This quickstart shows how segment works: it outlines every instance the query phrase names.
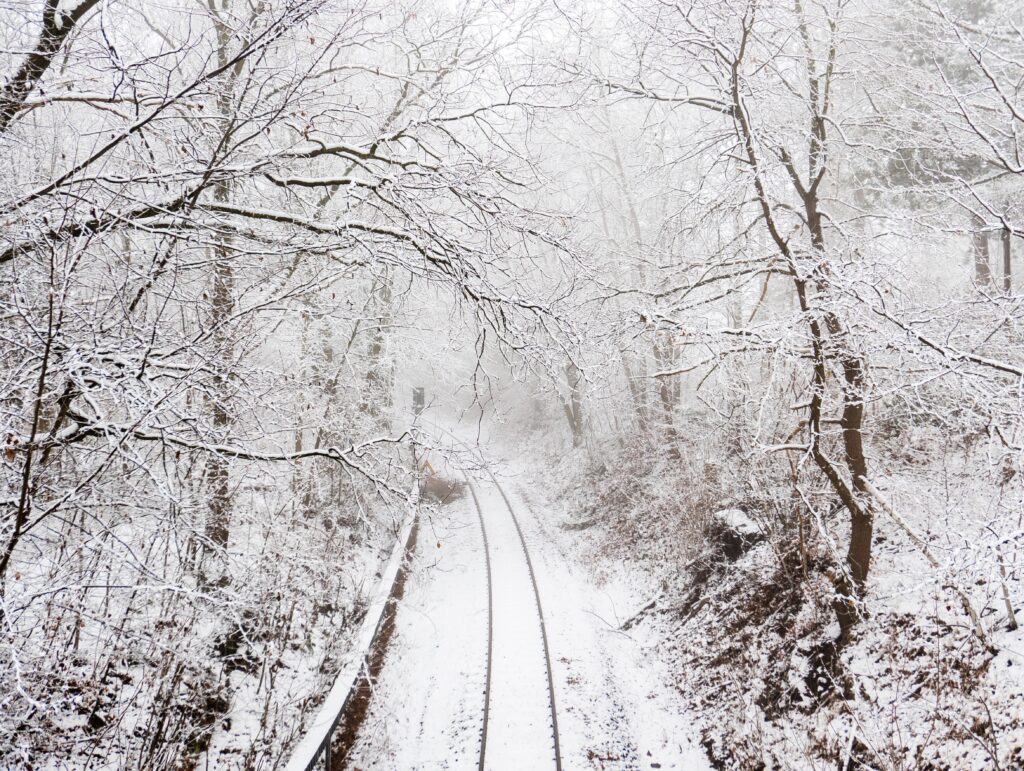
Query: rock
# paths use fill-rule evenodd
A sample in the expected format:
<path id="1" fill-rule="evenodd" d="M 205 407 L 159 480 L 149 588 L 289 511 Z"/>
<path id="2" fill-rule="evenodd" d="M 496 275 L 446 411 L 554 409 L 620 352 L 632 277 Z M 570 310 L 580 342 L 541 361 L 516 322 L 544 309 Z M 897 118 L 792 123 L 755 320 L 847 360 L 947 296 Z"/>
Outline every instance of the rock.
<path id="1" fill-rule="evenodd" d="M 716 545 L 724 557 L 730 561 L 735 561 L 754 545 L 762 541 L 764 537 L 759 527 L 743 510 L 733 508 L 718 511 L 713 514 L 708 536 L 711 542 Z"/>

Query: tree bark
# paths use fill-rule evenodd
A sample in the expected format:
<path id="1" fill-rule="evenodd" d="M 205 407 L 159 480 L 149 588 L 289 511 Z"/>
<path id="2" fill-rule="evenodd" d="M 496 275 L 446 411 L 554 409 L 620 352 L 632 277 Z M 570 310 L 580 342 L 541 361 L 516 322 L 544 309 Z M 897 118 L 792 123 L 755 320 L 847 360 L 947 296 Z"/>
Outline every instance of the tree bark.
<path id="1" fill-rule="evenodd" d="M 210 319 L 213 330 L 215 373 L 212 380 L 212 396 L 210 400 L 211 424 L 216 442 L 224 443 L 233 425 L 233 416 L 228 403 L 230 396 L 231 333 L 227 326 L 234 307 L 234 275 L 229 242 L 225 240 L 214 247 L 216 254 L 211 298 Z M 209 488 L 208 515 L 205 531 L 207 557 L 213 561 L 213 565 L 205 564 L 203 568 L 203 581 L 209 585 L 226 586 L 230 581 L 227 558 L 233 504 L 230 486 L 230 474 L 228 458 L 213 452 L 208 459 L 206 477 Z M 228 183 L 220 183 L 215 189 L 215 199 L 226 202 L 231 196 Z"/>
<path id="2" fill-rule="evenodd" d="M 566 381 L 569 389 L 569 398 L 567 402 L 563 402 L 564 409 L 571 432 L 574 447 L 582 446 L 584 431 L 584 418 L 582 402 L 582 374 L 578 367 L 572 361 L 568 361 L 565 366 Z"/>
<path id="3" fill-rule="evenodd" d="M 974 230 L 972 235 L 975 279 L 978 286 L 985 287 L 992 287 L 994 283 L 990 262 L 990 252 L 988 238 L 984 221 L 976 215 L 972 219 Z"/>
<path id="4" fill-rule="evenodd" d="M 1012 264 L 1011 260 L 1012 256 L 1011 233 L 1009 228 L 1004 227 L 1001 233 L 1003 266 L 1002 264 L 1002 277 L 1003 291 L 1007 294 L 1012 293 Z"/>
<path id="5" fill-rule="evenodd" d="M 0 133 L 5 132 L 19 110 L 23 107 L 28 96 L 36 86 L 79 21 L 97 4 L 98 0 L 85 0 L 72 9 L 65 12 L 58 13 L 59 0 L 46 0 L 43 12 L 41 33 L 35 48 L 29 53 L 17 71 L 7 82 L 0 92 Z"/>
<path id="6" fill-rule="evenodd" d="M 212 333 L 214 374 L 209 402 L 211 426 L 216 442 L 225 444 L 235 421 L 229 405 L 233 344 L 230 320 L 234 310 L 234 269 L 232 261 L 232 241 L 230 235 L 223 235 L 213 247 L 214 255 L 213 275 L 209 317 Z M 208 486 L 208 515 L 204 532 L 206 557 L 200 575 L 201 581 L 208 586 L 227 586 L 231 580 L 227 552 L 229 543 L 233 503 L 230 484 L 229 458 L 212 452 L 207 460 L 206 479 Z M 228 145 L 234 130 L 231 97 L 240 68 L 240 63 L 232 72 L 217 97 L 217 111 L 226 124 L 215 154 Z M 223 66 L 229 61 L 230 30 L 214 4 L 210 1 L 209 8 L 216 28 L 218 65 Z M 215 183 L 212 195 L 217 203 L 228 204 L 231 199 L 231 183 L 226 180 Z"/>
<path id="7" fill-rule="evenodd" d="M 642 381 L 646 374 L 643 363 L 639 362 L 641 373 L 635 374 L 629 360 L 629 353 L 623 349 L 621 356 L 624 375 L 633 405 L 637 421 L 639 434 L 646 436 L 649 425 L 649 415 L 646 389 L 642 386 Z"/>
<path id="8" fill-rule="evenodd" d="M 366 390 L 362 410 L 373 422 L 378 430 L 391 431 L 391 415 L 394 381 L 394 366 L 388 355 L 387 341 L 392 318 L 392 290 L 390 273 L 385 272 L 384 276 L 371 288 L 372 304 L 375 310 L 375 325 L 370 334 L 368 353 L 369 357 L 365 378 Z"/>
<path id="9" fill-rule="evenodd" d="M 751 172 L 754 190 L 769 234 L 790 270 L 811 341 L 812 357 L 811 397 L 808 409 L 808 449 L 814 461 L 850 514 L 851 535 L 846 558 L 846 575 L 838 581 L 835 609 L 840 626 L 840 642 L 849 641 L 851 631 L 858 618 L 857 599 L 863 596 L 870 565 L 873 535 L 873 511 L 869 499 L 862 494 L 867 483 L 867 462 L 863 450 L 865 363 L 862 356 L 849 348 L 850 335 L 835 312 L 810 307 L 809 285 L 815 287 L 820 298 L 827 294 L 829 272 L 822 214 L 819 209 L 818 189 L 827 171 L 826 156 L 827 123 L 824 116 L 823 91 L 810 49 L 810 37 L 802 25 L 800 30 L 807 44 L 810 121 L 807 178 L 803 180 L 786 148 L 780 148 L 780 156 L 794 190 L 801 201 L 815 259 L 809 278 L 804 276 L 804 269 L 778 224 L 772 202 L 765 185 L 759 153 L 743 97 L 741 68 L 751 34 L 753 15 L 744 17 L 744 27 L 737 58 L 732 62 L 731 83 L 732 112 Z M 843 456 L 851 480 L 849 484 L 821 447 L 821 427 L 828 376 L 834 362 L 841 368 Z M 825 79 L 830 75 L 835 57 L 834 47 L 829 53 Z"/>
<path id="10" fill-rule="evenodd" d="M 675 460 L 679 459 L 678 437 L 675 422 L 675 409 L 677 405 L 675 384 L 678 380 L 678 376 L 660 376 L 659 381 L 659 400 L 661 405 L 664 424 L 665 438 L 669 458 Z M 660 371 L 671 371 L 674 361 L 674 350 L 672 338 L 668 332 L 655 333 L 654 349 L 657 365 Z"/>

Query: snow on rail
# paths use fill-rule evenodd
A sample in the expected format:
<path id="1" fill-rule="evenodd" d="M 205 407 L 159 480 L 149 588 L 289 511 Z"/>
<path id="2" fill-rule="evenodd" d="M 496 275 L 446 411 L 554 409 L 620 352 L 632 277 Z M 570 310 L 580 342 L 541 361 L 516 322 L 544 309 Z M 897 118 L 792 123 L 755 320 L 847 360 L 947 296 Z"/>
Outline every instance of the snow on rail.
<path id="1" fill-rule="evenodd" d="M 528 549 L 512 505 L 495 476 L 488 471 L 490 482 L 467 480 L 480 520 L 487 559 L 489 594 L 487 677 L 478 769 L 541 769 L 553 760 L 556 771 L 562 770 L 553 682 L 547 638 L 539 592 Z M 497 513 L 503 508 L 507 510 L 506 517 Z"/>

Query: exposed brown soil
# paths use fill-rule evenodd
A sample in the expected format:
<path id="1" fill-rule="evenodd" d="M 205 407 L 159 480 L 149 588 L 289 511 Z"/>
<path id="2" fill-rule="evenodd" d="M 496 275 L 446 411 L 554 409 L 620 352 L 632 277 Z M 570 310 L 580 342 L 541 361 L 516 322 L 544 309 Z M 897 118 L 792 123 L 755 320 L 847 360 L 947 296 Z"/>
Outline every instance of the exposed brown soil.
<path id="1" fill-rule="evenodd" d="M 441 505 L 445 505 L 461 498 L 465 495 L 465 483 L 435 474 L 430 474 L 422 478 L 420 489 L 422 499 Z"/>
<path id="2" fill-rule="evenodd" d="M 406 545 L 405 558 L 397 573 L 390 597 L 387 603 L 360 677 L 353 693 L 347 702 L 345 709 L 335 730 L 331 750 L 330 771 L 346 771 L 350 768 L 348 758 L 359 731 L 367 716 L 374 687 L 383 667 L 387 652 L 394 634 L 398 605 L 404 596 L 410 559 L 417 545 L 419 523 L 418 518 L 413 525 Z"/>

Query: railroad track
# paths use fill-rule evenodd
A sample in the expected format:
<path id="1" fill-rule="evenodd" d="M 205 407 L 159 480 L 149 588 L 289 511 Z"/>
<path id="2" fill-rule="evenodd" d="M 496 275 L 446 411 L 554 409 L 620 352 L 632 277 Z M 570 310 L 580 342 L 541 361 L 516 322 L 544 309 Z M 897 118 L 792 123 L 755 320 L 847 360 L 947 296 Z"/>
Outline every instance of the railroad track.
<path id="1" fill-rule="evenodd" d="M 478 770 L 484 771 L 490 707 L 493 658 L 493 586 L 490 553 L 485 521 L 479 501 L 476 489 L 468 475 L 465 475 L 466 482 L 474 502 L 478 515 L 484 549 L 488 603 L 486 670 L 484 694 L 484 702 Z"/>
<path id="2" fill-rule="evenodd" d="M 487 591 L 487 652 L 478 770 L 503 771 L 507 769 L 562 769 L 556 705 L 550 650 L 539 588 L 528 545 L 511 500 L 494 473 L 485 467 L 487 479 L 474 479 L 464 472 L 479 522 L 485 562 Z M 391 588 L 382 604 L 376 628 L 361 635 L 359 671 L 339 680 L 327 701 L 339 707 L 325 706 L 320 722 L 303 741 L 291 760 L 288 771 L 312 771 L 316 766 L 331 771 L 338 765 L 342 766 L 369 699 L 369 687 L 383 663 L 383 650 L 391 634 L 383 627 L 394 622 L 394 608 L 404 583 L 401 573 L 415 541 L 415 529 L 410 529 L 408 539 L 402 538 L 401 559 L 393 565 L 394 577 L 387 580 Z M 362 705 L 355 729 L 346 729 L 346 717 L 357 703 Z M 469 446 L 450 431 L 435 427 L 459 444 Z M 348 693 L 338 689 L 343 679 L 352 681 Z M 332 743 L 343 738 L 338 754 L 333 758 Z"/>
<path id="3" fill-rule="evenodd" d="M 516 691 L 530 685 L 530 673 L 517 670 L 515 659 L 518 655 L 521 661 L 530 659 L 529 620 L 521 593 L 527 591 L 535 613 L 537 638 L 532 642 L 540 647 L 536 653 L 543 666 L 542 686 L 546 695 L 553 766 L 558 771 L 562 769 L 555 695 L 550 650 L 540 594 L 532 561 L 519 519 L 505 490 L 491 471 L 487 470 L 490 482 L 501 498 L 502 507 L 507 511 L 508 523 L 503 523 L 491 508 L 491 516 L 485 516 L 477 484 L 466 474 L 466 480 L 479 519 L 486 563 L 488 598 L 487 655 L 483 713 L 478 770 L 489 768 L 489 747 L 500 765 L 514 740 L 529 741 L 529 730 L 518 732 L 502 710 L 536 707 L 536 677 L 525 699 Z M 508 522 L 514 531 L 514 543 L 507 537 L 498 542 L 488 536 L 488 519 L 492 531 L 504 529 L 509 536 Z M 491 721 L 496 704 L 499 716 L 498 733 L 503 733 L 496 748 L 493 741 Z M 499 606 L 498 636 L 495 627 L 495 583 L 502 592 L 503 607 Z M 518 758 L 517 767 L 540 768 L 541 757 L 535 756 L 529 759 Z M 499 649 L 501 676 L 495 688 L 495 649 L 496 635 Z M 536 752 L 540 747 L 516 744 L 516 752 Z M 517 544 L 521 563 L 517 567 L 514 552 Z"/>

